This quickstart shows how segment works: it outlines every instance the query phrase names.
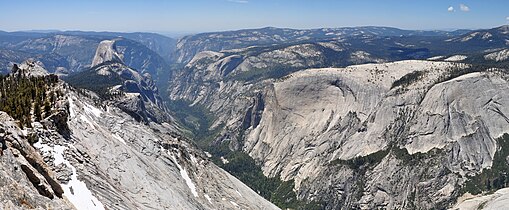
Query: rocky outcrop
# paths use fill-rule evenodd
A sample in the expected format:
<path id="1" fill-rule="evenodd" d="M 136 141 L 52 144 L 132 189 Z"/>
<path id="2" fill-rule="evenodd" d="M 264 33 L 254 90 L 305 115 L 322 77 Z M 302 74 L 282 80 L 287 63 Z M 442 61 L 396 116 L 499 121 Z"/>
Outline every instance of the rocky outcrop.
<path id="1" fill-rule="evenodd" d="M 21 130 L 13 119 L 4 112 L 0 112 L 0 137 L 2 140 L 2 152 L 0 152 L 0 174 L 0 196 L 3 200 L 0 204 L 0 208 L 5 209 L 75 209 L 73 205 L 63 196 L 63 190 L 58 181 L 55 174 L 45 162 L 36 150 L 30 144 L 28 135 L 33 135 Z"/>
<path id="2" fill-rule="evenodd" d="M 505 61 L 508 59 L 509 59 L 509 49 L 504 49 L 499 51 L 490 53 L 484 56 L 485 59 L 488 60 L 494 61 L 498 62 Z"/>
<path id="3" fill-rule="evenodd" d="M 119 52 L 116 47 L 116 40 L 106 40 L 101 43 L 93 60 L 94 67 L 86 71 L 71 76 L 65 79 L 72 85 L 82 88 L 94 91 L 102 98 L 112 99 L 116 102 L 118 107 L 129 113 L 140 121 L 149 122 L 168 122 L 172 121 L 171 117 L 166 111 L 166 107 L 161 98 L 156 84 L 153 80 L 151 74 L 147 72 L 143 73 L 124 64 L 121 59 L 123 54 Z"/>
<path id="4" fill-rule="evenodd" d="M 175 40 L 161 35 L 146 33 L 122 33 L 100 32 L 84 32 L 74 31 L 72 32 L 60 32 L 57 34 L 33 33 L 27 33 L 22 35 L 14 33 L 5 33 L 0 39 L 4 41 L 0 45 L 0 62 L 4 68 L 0 69 L 4 72 L 8 72 L 13 63 L 20 63 L 30 58 L 40 61 L 44 64 L 44 68 L 50 72 L 64 77 L 72 73 L 80 72 L 103 62 L 99 60 L 92 62 L 97 52 L 97 48 L 104 48 L 102 56 L 98 55 L 97 57 L 106 60 L 116 60 L 117 62 L 121 60 L 127 65 L 135 69 L 141 73 L 149 73 L 153 75 L 155 81 L 162 83 L 159 85 L 163 86 L 171 72 L 168 63 L 171 59 L 175 46 Z"/>
<path id="5" fill-rule="evenodd" d="M 16 69 L 20 72 L 17 72 L 18 73 L 24 74 L 28 77 L 36 77 L 49 75 L 48 71 L 42 67 L 45 65 L 38 61 L 31 59 L 30 59 L 18 65 L 14 65 L 13 70 Z M 12 72 L 12 73 L 16 73 L 16 72 Z"/>
<path id="6" fill-rule="evenodd" d="M 478 196 L 466 195 L 460 198 L 458 203 L 451 209 L 456 210 L 471 210 L 484 209 L 488 210 L 495 209 L 503 209 L 509 205 L 508 201 L 509 191 L 508 187 L 497 191 L 492 194 L 482 196 Z"/>

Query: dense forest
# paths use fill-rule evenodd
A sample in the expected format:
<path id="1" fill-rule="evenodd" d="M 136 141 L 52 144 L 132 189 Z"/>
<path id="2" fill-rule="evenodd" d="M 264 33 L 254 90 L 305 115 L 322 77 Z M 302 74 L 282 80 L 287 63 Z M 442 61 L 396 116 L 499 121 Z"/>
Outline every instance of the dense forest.
<path id="1" fill-rule="evenodd" d="M 97 74 L 95 69 L 88 69 L 81 72 L 74 74 L 70 75 L 63 79 L 70 85 L 78 89 L 86 89 L 96 93 L 101 99 L 108 100 L 114 98 L 118 96 L 118 94 L 115 94 L 110 91 L 111 87 L 118 85 L 122 85 L 123 81 L 121 77 L 117 74 L 113 74 L 105 75 Z"/>
<path id="2" fill-rule="evenodd" d="M 0 110 L 7 113 L 16 120 L 18 120 L 20 126 L 25 126 L 30 127 L 32 121 L 39 121 L 43 119 L 43 116 L 49 116 L 51 113 L 51 104 L 53 104 L 61 93 L 49 90 L 54 85 L 58 82 L 58 77 L 55 75 L 51 75 L 36 77 L 27 76 L 23 70 L 20 70 L 16 72 L 6 75 L 0 75 Z"/>

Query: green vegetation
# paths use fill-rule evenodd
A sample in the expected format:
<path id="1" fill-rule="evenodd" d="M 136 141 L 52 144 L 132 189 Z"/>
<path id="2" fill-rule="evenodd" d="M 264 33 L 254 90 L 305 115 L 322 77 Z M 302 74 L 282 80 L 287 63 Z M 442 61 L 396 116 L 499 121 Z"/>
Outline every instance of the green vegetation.
<path id="1" fill-rule="evenodd" d="M 275 79 L 281 78 L 298 70 L 300 69 L 294 68 L 287 66 L 282 66 L 264 69 L 254 69 L 247 71 L 238 73 L 234 75 L 226 77 L 229 80 L 250 81 L 257 81 L 270 78 Z"/>
<path id="2" fill-rule="evenodd" d="M 260 167 L 255 160 L 245 153 L 240 151 L 234 151 L 229 148 L 229 140 L 218 144 L 214 144 L 214 140 L 218 137 L 220 131 L 223 130 L 224 126 L 219 126 L 214 130 L 209 130 L 215 118 L 213 114 L 206 108 L 198 104 L 190 107 L 191 102 L 180 100 L 168 102 L 168 104 L 173 114 L 182 125 L 191 132 L 188 137 L 195 140 L 196 145 L 202 149 L 211 153 L 213 162 L 240 180 L 263 197 L 272 202 L 281 208 L 302 209 L 322 209 L 321 205 L 317 203 L 308 203 L 297 199 L 297 196 L 293 190 L 294 186 L 293 180 L 282 182 L 279 177 L 268 178 L 264 175 Z M 229 163 L 223 163 L 221 157 L 227 159 Z M 242 140 L 242 134 L 237 137 Z"/>
<path id="3" fill-rule="evenodd" d="M 502 188 L 509 187 L 509 164 L 507 158 L 509 155 L 509 134 L 504 134 L 501 138 L 497 139 L 497 149 L 493 161 L 493 166 L 489 169 L 484 169 L 481 174 L 473 177 L 468 177 L 469 181 L 466 182 L 463 189 L 462 188 L 462 193 L 470 192 L 472 194 L 479 194 L 485 192 L 493 192 L 497 190 Z"/>
<path id="4" fill-rule="evenodd" d="M 22 71 L 15 74 L 6 76 L 0 75 L 0 110 L 7 113 L 16 120 L 18 120 L 20 126 L 24 126 L 31 127 L 32 117 L 35 117 L 35 121 L 39 121 L 43 119 L 43 116 L 49 116 L 51 113 L 51 105 L 55 102 L 57 93 L 53 91 L 50 91 L 50 87 L 58 82 L 58 77 L 54 75 L 51 75 L 39 77 L 27 77 Z M 40 108 L 44 105 L 43 109 Z"/>
<path id="5" fill-rule="evenodd" d="M 168 107 L 171 111 L 173 116 L 176 117 L 182 126 L 191 132 L 188 137 L 195 140 L 198 145 L 203 148 L 207 148 L 208 143 L 216 136 L 221 126 L 215 130 L 209 130 L 215 118 L 211 112 L 206 108 L 198 104 L 191 106 L 191 102 L 183 100 L 172 100 L 167 103 Z"/>
<path id="6" fill-rule="evenodd" d="M 335 165 L 339 164 L 346 165 L 352 169 L 353 170 L 358 170 L 365 166 L 370 165 L 375 165 L 379 163 L 383 158 L 387 156 L 391 149 L 384 149 L 386 150 L 381 150 L 377 152 L 364 156 L 356 157 L 352 159 L 346 160 L 337 159 L 331 162 L 331 164 Z"/>
<path id="7" fill-rule="evenodd" d="M 266 198 L 270 198 L 272 194 L 281 183 L 280 178 L 268 178 L 262 173 L 261 169 L 250 156 L 242 152 L 238 151 L 231 151 L 228 147 L 227 143 L 225 142 L 220 145 L 210 147 L 209 150 L 213 157 L 213 161 L 216 165 L 220 166 L 224 169 L 229 172 L 233 175 L 238 178 L 247 185 L 256 191 L 261 195 Z M 223 157 L 228 160 L 228 163 L 223 163 L 220 157 Z"/>
<path id="8" fill-rule="evenodd" d="M 294 180 L 285 181 L 281 181 L 279 177 L 275 177 L 269 178 L 264 175 L 259 165 L 256 164 L 255 160 L 245 153 L 238 151 L 231 151 L 225 141 L 222 145 L 212 146 L 208 148 L 213 156 L 213 162 L 227 171 L 247 185 L 256 192 L 282 209 L 290 208 L 291 209 L 322 209 L 322 206 L 318 203 L 308 203 L 297 199 L 297 196 L 293 190 L 294 186 Z M 223 157 L 228 160 L 228 163 L 223 163 L 220 157 Z"/>
<path id="9" fill-rule="evenodd" d="M 399 86 L 404 87 L 406 87 L 419 80 L 423 76 L 424 72 L 420 71 L 416 71 L 409 73 L 397 80 L 392 83 L 391 89 Z"/>
<path id="10" fill-rule="evenodd" d="M 96 73 L 94 69 L 91 69 L 71 75 L 64 80 L 75 88 L 80 89 L 86 89 L 95 92 L 100 98 L 105 99 L 110 99 L 116 95 L 111 93 L 110 93 L 109 89 L 116 85 L 121 85 L 122 81 L 121 77 L 117 74 L 101 75 Z"/>

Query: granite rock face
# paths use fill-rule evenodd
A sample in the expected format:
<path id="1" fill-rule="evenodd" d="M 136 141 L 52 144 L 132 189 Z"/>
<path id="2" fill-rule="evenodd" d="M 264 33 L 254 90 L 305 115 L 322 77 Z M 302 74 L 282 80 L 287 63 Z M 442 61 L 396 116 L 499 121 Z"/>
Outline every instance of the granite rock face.
<path id="1" fill-rule="evenodd" d="M 100 42 L 98 46 L 92 62 L 91 66 L 96 66 L 100 64 L 108 61 L 111 62 L 123 62 L 120 55 L 117 52 L 116 46 L 115 44 L 115 40 L 105 40 Z"/>
<path id="2" fill-rule="evenodd" d="M 167 109 L 159 94 L 157 86 L 153 79 L 151 74 L 147 72 L 143 73 L 126 65 L 123 60 L 124 54 L 120 52 L 116 45 L 117 40 L 105 40 L 100 43 L 92 63 L 93 68 L 80 74 L 71 77 L 72 83 L 94 90 L 99 89 L 102 95 L 116 98 L 117 106 L 122 108 L 122 109 L 141 121 L 147 122 L 151 121 L 160 123 L 173 121 L 171 116 L 167 113 Z M 97 81 L 102 84 L 89 84 Z M 98 86 L 106 86 L 103 88 L 95 88 Z"/>
<path id="3" fill-rule="evenodd" d="M 485 69 L 455 62 L 409 61 L 351 66 L 344 68 L 327 68 L 302 70 L 276 79 L 254 80 L 231 80 L 223 76 L 226 57 L 222 53 L 204 52 L 199 54 L 188 64 L 181 80 L 176 79 L 170 97 L 174 99 L 185 99 L 209 108 L 218 118 L 212 126 L 225 125 L 220 137 L 215 140 L 230 142 L 230 148 L 244 151 L 260 163 L 265 175 L 295 181 L 295 191 L 299 198 L 323 203 L 327 209 L 348 208 L 373 209 L 444 208 L 451 207 L 461 195 L 462 187 L 468 179 L 491 167 L 497 146 L 496 139 L 509 132 L 509 102 L 507 72 L 499 69 Z"/>
<path id="4" fill-rule="evenodd" d="M 181 136 L 173 124 L 152 122 L 142 123 L 120 108 L 117 101 L 100 99 L 95 93 L 87 91 L 79 91 L 60 81 L 49 88 L 60 93 L 51 105 L 51 114 L 23 129 L 6 113 L 0 111 L 0 167 L 1 199 L 0 208 L 5 209 L 279 209 L 244 184 L 212 163 L 203 152 L 199 150 L 187 139 Z"/>
<path id="5" fill-rule="evenodd" d="M 97 107 L 92 100 L 80 97 L 69 91 L 66 105 L 69 110 L 69 119 L 68 124 L 72 134 L 70 140 L 55 137 L 41 138 L 39 143 L 40 149 L 48 157 L 62 155 L 61 163 L 69 167 L 73 174 L 70 181 L 62 186 L 65 192 L 69 192 L 78 183 L 83 182 L 94 197 L 107 209 L 217 209 L 234 208 L 257 209 L 278 209 L 246 186 L 207 160 L 206 156 L 174 131 L 172 127 L 166 123 L 161 124 L 151 123 L 149 125 L 141 124 L 120 109 L 111 104 Z M 63 148 L 62 153 L 58 153 L 59 148 Z M 76 176 L 78 181 L 72 181 Z M 54 136 L 50 134 L 41 136 Z M 55 167 L 60 166 L 55 162 Z M 79 200 L 79 195 L 74 195 Z"/>
<path id="6" fill-rule="evenodd" d="M 6 112 L 0 112 L 0 142 L 1 146 L 0 151 L 0 190 L 0 196 L 3 200 L 0 204 L 0 209 L 75 209 L 73 205 L 63 196 L 63 190 L 58 181 L 55 172 L 51 170 L 50 166 L 45 162 L 43 158 L 30 143 L 26 132 L 20 129 L 15 121 Z"/>
<path id="7" fill-rule="evenodd" d="M 412 198 L 400 192 L 417 190 L 415 205 L 427 208 L 445 205 L 458 191 L 466 176 L 475 176 L 483 170 L 491 167 L 496 148 L 496 138 L 509 131 L 507 112 L 509 83 L 496 73 L 472 73 L 435 84 L 425 84 L 435 79 L 432 68 L 445 69 L 446 63 L 401 62 L 389 65 L 388 70 L 378 65 L 378 70 L 385 71 L 384 77 L 400 78 L 416 69 L 426 72 L 421 81 L 409 85 L 403 93 L 400 88 L 390 89 L 393 80 L 370 77 L 368 73 L 374 66 L 353 67 L 342 70 L 332 69 L 304 71 L 291 75 L 289 79 L 274 84 L 272 90 L 268 90 L 265 109 L 258 127 L 248 130 L 243 149 L 256 159 L 263 160 L 263 171 L 270 176 L 280 175 L 284 180 L 295 179 L 297 191 L 307 185 L 318 187 L 311 180 L 324 180 L 319 173 L 328 171 L 326 176 L 336 176 L 350 170 L 333 165 L 360 157 L 388 152 L 360 177 L 354 178 L 364 180 L 363 189 L 357 189 L 363 194 L 354 206 L 373 208 L 382 204 L 389 208 L 409 208 L 407 200 Z M 417 161 L 417 165 L 430 171 L 423 172 L 414 165 L 402 162 L 405 158 L 395 156 L 398 150 L 415 162 L 419 154 L 429 154 L 425 162 Z M 352 177 L 345 176 L 332 179 L 340 186 L 347 184 Z M 420 173 L 431 174 L 432 179 L 422 179 Z M 418 190 L 420 184 L 426 185 L 426 189 Z M 420 194 L 423 192 L 436 192 L 433 194 Z M 400 170 L 410 170 L 404 175 Z M 345 189 L 346 199 L 350 190 Z M 394 184 L 398 180 L 402 185 Z M 323 188 L 331 187 L 324 184 Z"/>

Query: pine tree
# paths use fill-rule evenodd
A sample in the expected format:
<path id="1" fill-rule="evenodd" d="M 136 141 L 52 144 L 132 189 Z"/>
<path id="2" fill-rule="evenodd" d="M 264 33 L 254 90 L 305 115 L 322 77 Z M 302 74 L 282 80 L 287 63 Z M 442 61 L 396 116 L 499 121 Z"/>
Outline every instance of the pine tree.
<path id="1" fill-rule="evenodd" d="M 44 107 L 45 117 L 50 116 L 51 114 L 51 106 L 49 101 L 47 99 L 44 103 Z"/>
<path id="2" fill-rule="evenodd" d="M 41 121 L 42 119 L 41 112 L 41 108 L 39 103 L 37 102 L 35 103 L 34 104 L 34 110 L 35 120 L 37 121 Z"/>

